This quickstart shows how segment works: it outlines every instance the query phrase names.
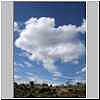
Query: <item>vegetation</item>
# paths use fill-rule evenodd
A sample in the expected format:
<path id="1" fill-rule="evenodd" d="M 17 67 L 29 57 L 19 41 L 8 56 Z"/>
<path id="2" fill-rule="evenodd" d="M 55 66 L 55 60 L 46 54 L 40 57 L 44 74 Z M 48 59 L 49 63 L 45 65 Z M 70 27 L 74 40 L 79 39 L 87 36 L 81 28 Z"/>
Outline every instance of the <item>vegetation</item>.
<path id="1" fill-rule="evenodd" d="M 44 83 L 45 84 L 33 84 L 35 83 L 31 81 L 29 84 L 16 84 L 18 83 L 14 82 L 14 97 L 17 98 L 35 98 L 39 97 L 46 98 L 53 98 L 51 97 L 61 98 L 59 97 L 64 98 L 64 97 L 67 98 L 85 98 L 86 96 L 86 84 L 80 83 L 79 82 L 73 85 L 69 84 L 64 85 L 56 86 L 49 85 Z"/>

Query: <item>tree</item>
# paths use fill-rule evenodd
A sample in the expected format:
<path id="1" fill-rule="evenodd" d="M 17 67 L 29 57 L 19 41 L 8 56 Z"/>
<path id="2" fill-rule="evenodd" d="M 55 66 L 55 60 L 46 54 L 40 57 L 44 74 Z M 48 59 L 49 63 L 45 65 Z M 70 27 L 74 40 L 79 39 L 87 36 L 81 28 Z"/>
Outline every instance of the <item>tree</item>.
<path id="1" fill-rule="evenodd" d="M 14 87 L 17 87 L 18 85 L 15 81 L 14 83 Z"/>
<path id="2" fill-rule="evenodd" d="M 48 84 L 44 83 L 43 82 L 42 86 L 48 86 Z"/>
<path id="3" fill-rule="evenodd" d="M 30 86 L 34 86 L 34 81 L 30 81 Z"/>

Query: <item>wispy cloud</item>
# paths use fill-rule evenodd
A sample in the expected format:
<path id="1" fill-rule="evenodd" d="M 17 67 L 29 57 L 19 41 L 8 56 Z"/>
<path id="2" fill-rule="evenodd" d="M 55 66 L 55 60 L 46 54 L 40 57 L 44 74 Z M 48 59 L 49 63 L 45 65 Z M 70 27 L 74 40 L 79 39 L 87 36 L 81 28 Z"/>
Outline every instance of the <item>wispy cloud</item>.
<path id="1" fill-rule="evenodd" d="M 36 83 L 43 84 L 44 83 L 51 84 L 53 82 L 51 80 L 43 79 L 38 75 L 31 72 L 27 72 L 26 75 L 27 73 L 27 78 L 26 76 L 27 81 L 34 81 Z"/>
<path id="2" fill-rule="evenodd" d="M 25 60 L 22 64 L 22 62 L 15 62 L 14 60 L 14 67 L 17 68 L 15 67 L 23 68 L 28 67 L 30 67 L 28 68 L 33 67 L 32 63 L 30 63 L 30 62 Z"/>
<path id="3" fill-rule="evenodd" d="M 30 62 L 26 61 L 24 61 L 24 65 L 28 67 L 33 67 L 33 66 Z"/>
<path id="4" fill-rule="evenodd" d="M 14 67 L 19 67 L 24 68 L 24 64 L 20 63 L 14 62 Z"/>
<path id="5" fill-rule="evenodd" d="M 26 58 L 30 57 L 30 56 L 29 52 L 26 52 L 24 51 L 18 54 L 17 55 L 21 57 L 28 57 Z"/>
<path id="6" fill-rule="evenodd" d="M 14 75 L 14 79 L 17 80 L 23 79 L 22 78 L 22 77 L 18 75 Z"/>
<path id="7" fill-rule="evenodd" d="M 86 65 L 82 65 L 82 69 L 76 72 L 76 74 L 80 74 L 86 72 Z"/>

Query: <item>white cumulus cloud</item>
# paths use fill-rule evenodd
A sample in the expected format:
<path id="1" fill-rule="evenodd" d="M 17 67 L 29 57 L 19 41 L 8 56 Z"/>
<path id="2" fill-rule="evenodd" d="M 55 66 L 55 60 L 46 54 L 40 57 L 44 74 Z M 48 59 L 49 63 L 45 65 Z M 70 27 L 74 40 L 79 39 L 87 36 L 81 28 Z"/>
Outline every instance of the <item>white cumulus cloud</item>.
<path id="1" fill-rule="evenodd" d="M 42 61 L 45 69 L 46 69 L 50 72 L 57 72 L 57 69 L 55 65 L 54 64 L 54 60 L 58 58 L 63 60 L 63 62 L 71 62 L 75 60 L 75 61 L 80 58 L 81 54 L 83 54 L 85 52 L 85 48 L 83 44 L 79 41 L 74 41 L 74 40 L 79 32 L 84 33 L 85 33 L 85 30 L 86 24 L 84 19 L 82 23 L 80 26 L 73 25 L 71 24 L 59 26 L 56 29 L 55 26 L 55 20 L 56 19 L 47 17 L 35 18 L 33 17 L 29 19 L 29 20 L 25 22 L 25 29 L 24 29 L 20 32 L 20 36 L 16 39 L 15 43 L 16 47 L 17 47 L 31 54 L 30 57 L 31 60 L 33 60 L 35 59 L 39 61 Z"/>
<path id="2" fill-rule="evenodd" d="M 15 21 L 14 24 L 14 32 L 21 32 L 18 22 Z"/>

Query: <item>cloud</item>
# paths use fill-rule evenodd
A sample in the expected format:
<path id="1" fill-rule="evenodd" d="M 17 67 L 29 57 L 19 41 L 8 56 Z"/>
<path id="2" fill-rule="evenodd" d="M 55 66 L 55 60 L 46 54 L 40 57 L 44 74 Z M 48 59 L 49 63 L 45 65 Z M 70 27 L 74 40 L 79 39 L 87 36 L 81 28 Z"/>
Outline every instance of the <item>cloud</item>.
<path id="1" fill-rule="evenodd" d="M 67 80 L 73 80 L 77 77 L 73 76 L 66 75 L 68 76 L 66 76 L 59 72 L 54 72 L 53 74 L 53 78 L 54 82 L 56 80 L 62 79 Z"/>
<path id="2" fill-rule="evenodd" d="M 15 20 L 14 25 L 14 32 L 21 32 L 19 25 Z"/>
<path id="3" fill-rule="evenodd" d="M 18 23 L 16 22 L 14 22 L 14 32 L 18 30 Z"/>
<path id="4" fill-rule="evenodd" d="M 26 61 L 24 61 L 24 65 L 28 67 L 32 67 L 33 66 L 30 62 Z"/>
<path id="5" fill-rule="evenodd" d="M 55 64 L 54 66 L 53 60 L 49 59 L 45 59 L 47 60 L 43 60 L 43 64 L 44 68 L 48 70 L 48 72 L 52 72 L 50 73 L 56 72 L 56 69 L 57 71 Z"/>
<path id="6" fill-rule="evenodd" d="M 80 83 L 86 83 L 86 80 L 82 79 L 78 80 L 78 79 L 75 80 L 74 81 L 73 79 L 72 84 L 75 84 L 79 82 Z"/>
<path id="7" fill-rule="evenodd" d="M 79 28 L 78 26 L 78 31 L 82 32 L 83 33 L 87 32 L 86 31 L 86 21 L 87 20 L 83 19 L 83 22 L 81 26 Z"/>
<path id="8" fill-rule="evenodd" d="M 75 60 L 74 59 L 73 64 L 79 64 L 79 60 Z"/>
<path id="9" fill-rule="evenodd" d="M 76 72 L 76 74 L 78 74 L 86 72 L 86 65 L 82 65 L 82 69 L 81 70 Z"/>
<path id="10" fill-rule="evenodd" d="M 40 76 L 30 72 L 27 72 L 25 77 L 20 75 L 15 74 L 14 76 L 14 80 L 20 84 L 21 83 L 29 83 L 29 81 L 34 81 L 35 83 L 39 83 L 40 84 L 48 82 L 49 84 L 49 81 L 41 79 Z"/>
<path id="11" fill-rule="evenodd" d="M 55 19 L 53 18 L 47 17 L 35 18 L 33 17 L 24 23 L 25 25 L 25 29 L 24 29 L 20 32 L 20 36 L 16 39 L 15 43 L 16 47 L 21 49 L 29 53 L 30 53 L 29 59 L 34 60 L 42 61 L 43 64 L 45 69 L 46 69 L 50 72 L 55 73 L 53 72 L 57 72 L 57 68 L 54 64 L 55 59 L 60 59 L 67 63 L 68 62 L 73 62 L 80 58 L 81 55 L 84 54 L 85 50 L 85 48 L 84 44 L 81 43 L 80 40 L 76 41 L 77 35 L 77 34 L 81 32 L 81 33 L 85 33 L 85 28 L 86 24 L 84 19 L 83 22 L 80 26 L 73 25 L 71 24 L 59 26 L 56 29 L 55 26 Z"/>
<path id="12" fill-rule="evenodd" d="M 54 72 L 53 75 L 53 80 L 59 80 L 62 76 L 63 75 L 59 72 Z"/>
<path id="13" fill-rule="evenodd" d="M 21 79 L 22 77 L 18 75 L 14 75 L 14 79 L 17 80 Z"/>
<path id="14" fill-rule="evenodd" d="M 24 68 L 24 65 L 22 63 L 18 63 L 14 62 L 14 67 L 19 67 Z"/>
<path id="15" fill-rule="evenodd" d="M 29 72 L 25 73 L 29 76 L 33 76 L 33 73 Z"/>
<path id="16" fill-rule="evenodd" d="M 78 27 L 74 25 L 68 24 L 70 25 L 66 25 L 60 26 L 57 28 L 53 27 L 55 26 L 55 22 L 54 18 L 50 18 L 42 17 L 38 19 L 36 18 L 32 18 L 27 21 L 25 25 L 26 25 L 25 29 L 22 29 L 24 30 L 20 33 L 20 37 L 17 40 L 15 44 L 16 44 L 16 46 L 20 48 L 21 46 L 21 48 L 26 50 L 27 48 L 27 51 L 33 52 L 35 46 L 36 48 L 39 47 L 37 48 L 41 47 L 44 48 L 42 47 L 54 46 L 59 44 L 62 43 L 62 44 L 67 42 L 68 41 L 69 41 L 75 37 L 77 33 L 82 31 L 83 29 L 83 25 Z"/>
<path id="17" fill-rule="evenodd" d="M 51 73 L 52 73 L 52 79 L 54 80 L 58 80 L 60 78 L 61 74 L 58 70 L 56 65 L 55 65 L 53 60 L 48 58 L 49 59 L 43 60 L 43 65 L 46 70 Z"/>
<path id="18" fill-rule="evenodd" d="M 27 52 L 24 51 L 21 53 L 16 54 L 21 57 L 29 57 L 31 55 Z"/>
<path id="19" fill-rule="evenodd" d="M 51 84 L 53 82 L 50 80 L 48 80 L 40 78 L 40 76 L 30 72 L 27 72 L 28 77 L 27 75 L 27 81 L 34 81 L 36 83 L 43 84 L 44 83 Z"/>
<path id="20" fill-rule="evenodd" d="M 86 71 L 86 67 L 84 67 L 84 69 L 83 67 L 81 71 L 84 72 Z"/>
<path id="21" fill-rule="evenodd" d="M 20 63 L 14 62 L 14 65 L 15 69 L 19 67 L 19 68 L 32 67 L 33 66 L 30 62 L 26 61 L 22 62 L 24 63 Z"/>

